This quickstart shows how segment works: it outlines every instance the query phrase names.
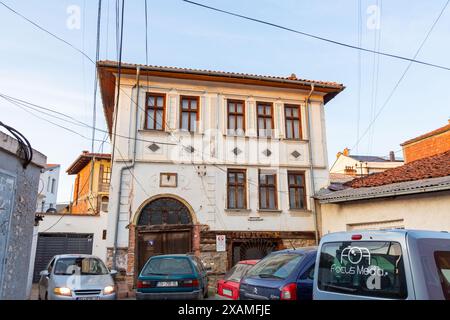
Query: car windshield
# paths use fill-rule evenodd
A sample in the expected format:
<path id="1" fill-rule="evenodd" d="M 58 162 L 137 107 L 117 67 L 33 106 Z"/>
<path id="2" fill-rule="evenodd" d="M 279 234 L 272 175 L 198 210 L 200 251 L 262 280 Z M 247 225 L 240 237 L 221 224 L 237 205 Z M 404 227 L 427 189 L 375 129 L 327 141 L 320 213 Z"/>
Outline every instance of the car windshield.
<path id="1" fill-rule="evenodd" d="M 192 274 L 193 272 L 192 266 L 188 258 L 180 257 L 181 258 L 174 257 L 158 258 L 152 259 L 147 263 L 142 272 L 142 275 L 159 275 L 188 274 Z"/>
<path id="2" fill-rule="evenodd" d="M 336 242 L 323 244 L 320 254 L 320 261 L 318 273 L 318 288 L 321 290 L 356 295 L 368 296 L 384 298 L 392 298 L 403 299 L 407 297 L 406 283 L 402 252 L 400 244 L 396 242 L 382 241 L 359 241 L 357 242 Z"/>
<path id="3" fill-rule="evenodd" d="M 281 253 L 279 254 L 273 254 L 257 263 L 253 268 L 248 271 L 247 276 L 257 276 L 261 278 L 282 279 L 287 278 L 302 259 L 305 255 L 297 253 Z"/>
<path id="4" fill-rule="evenodd" d="M 54 268 L 54 274 L 57 275 L 104 275 L 110 273 L 102 261 L 96 258 L 91 258 L 75 257 L 73 258 L 62 258 L 58 259 Z"/>
<path id="5" fill-rule="evenodd" d="M 224 280 L 230 281 L 239 282 L 242 278 L 253 265 L 246 264 L 242 263 L 238 263 L 224 275 Z"/>

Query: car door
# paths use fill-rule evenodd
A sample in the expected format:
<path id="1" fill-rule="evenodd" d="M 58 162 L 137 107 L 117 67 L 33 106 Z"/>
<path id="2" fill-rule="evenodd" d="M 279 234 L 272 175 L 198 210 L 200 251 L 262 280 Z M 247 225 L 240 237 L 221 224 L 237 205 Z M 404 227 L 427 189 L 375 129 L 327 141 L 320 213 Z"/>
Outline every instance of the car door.
<path id="1" fill-rule="evenodd" d="M 42 298 L 40 299 L 45 299 L 45 296 L 48 289 L 49 283 L 49 281 L 51 277 L 51 273 L 52 273 L 55 261 L 55 258 L 53 258 L 49 263 L 46 270 L 48 271 L 48 275 L 47 276 L 43 275 L 41 275 L 39 283 L 39 296 Z"/>
<path id="2" fill-rule="evenodd" d="M 309 264 L 304 268 L 302 269 L 304 270 L 299 276 L 297 280 L 297 299 L 300 300 L 312 300 L 312 296 L 314 277 L 314 271 L 315 265 L 314 260 L 313 262 Z"/>
<path id="3" fill-rule="evenodd" d="M 207 273 L 203 263 L 198 257 L 194 257 L 195 263 L 195 264 L 197 267 L 199 274 L 200 280 L 202 284 L 203 291 L 204 295 L 208 289 Z"/>

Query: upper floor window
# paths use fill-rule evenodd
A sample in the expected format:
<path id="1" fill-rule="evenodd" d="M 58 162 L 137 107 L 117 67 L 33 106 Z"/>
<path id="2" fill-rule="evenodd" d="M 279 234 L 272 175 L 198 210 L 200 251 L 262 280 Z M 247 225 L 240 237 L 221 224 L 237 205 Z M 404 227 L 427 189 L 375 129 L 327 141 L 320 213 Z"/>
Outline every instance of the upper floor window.
<path id="1" fill-rule="evenodd" d="M 276 173 L 266 173 L 259 171 L 259 209 L 265 209 L 276 210 L 278 206 L 277 203 L 277 192 Z"/>
<path id="2" fill-rule="evenodd" d="M 180 108 L 181 110 L 180 115 L 181 113 L 180 120 L 180 129 L 186 131 L 192 132 L 196 132 L 196 125 L 199 118 L 199 97 L 181 96 Z"/>
<path id="3" fill-rule="evenodd" d="M 165 95 L 163 94 L 147 93 L 146 115 L 145 124 L 145 128 L 151 130 L 164 130 L 165 106 Z"/>
<path id="4" fill-rule="evenodd" d="M 288 177 L 289 199 L 289 204 L 291 209 L 306 209 L 306 203 L 305 180 L 305 176 L 303 172 L 288 172 Z"/>
<path id="5" fill-rule="evenodd" d="M 54 194 L 56 189 L 56 179 L 53 178 L 52 180 L 51 187 L 51 193 Z"/>
<path id="6" fill-rule="evenodd" d="M 302 139 L 301 128 L 300 105 L 285 105 L 285 116 L 286 138 L 289 139 Z"/>
<path id="7" fill-rule="evenodd" d="M 274 129 L 273 112 L 273 103 L 259 102 L 257 104 L 257 122 L 258 136 L 267 137 L 273 136 L 272 135 L 272 130 Z"/>
<path id="8" fill-rule="evenodd" d="M 48 177 L 47 188 L 47 192 L 51 191 L 50 190 L 51 184 L 51 177 Z"/>
<path id="9" fill-rule="evenodd" d="M 227 175 L 227 195 L 228 203 L 227 207 L 230 209 L 246 209 L 246 170 L 241 170 L 231 169 L 233 170 L 228 170 Z"/>
<path id="10" fill-rule="evenodd" d="M 227 100 L 228 125 L 228 134 L 233 135 L 243 135 L 245 132 L 245 106 L 244 101 L 238 100 Z"/>

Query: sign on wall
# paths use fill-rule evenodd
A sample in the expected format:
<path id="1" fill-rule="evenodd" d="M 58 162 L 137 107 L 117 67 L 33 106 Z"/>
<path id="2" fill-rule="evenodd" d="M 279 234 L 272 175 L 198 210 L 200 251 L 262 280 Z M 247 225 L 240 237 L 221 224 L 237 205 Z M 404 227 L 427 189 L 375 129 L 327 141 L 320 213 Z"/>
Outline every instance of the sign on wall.
<path id="1" fill-rule="evenodd" d="M 224 235 L 216 235 L 216 251 L 219 252 L 226 251 L 226 236 Z"/>

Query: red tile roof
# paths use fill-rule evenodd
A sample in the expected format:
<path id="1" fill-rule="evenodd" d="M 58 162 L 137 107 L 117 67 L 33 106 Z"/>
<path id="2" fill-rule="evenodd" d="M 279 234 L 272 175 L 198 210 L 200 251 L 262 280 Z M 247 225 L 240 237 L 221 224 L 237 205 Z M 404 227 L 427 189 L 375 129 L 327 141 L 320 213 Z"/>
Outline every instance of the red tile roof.
<path id="1" fill-rule="evenodd" d="M 403 146 L 416 142 L 435 135 L 443 133 L 450 130 L 450 119 L 448 124 L 447 125 L 417 137 L 406 141 L 399 145 Z"/>
<path id="2" fill-rule="evenodd" d="M 408 181 L 412 181 L 431 178 L 450 176 L 450 150 L 440 154 L 417 160 L 395 168 L 389 169 L 383 172 L 377 173 L 364 177 L 355 179 L 344 184 L 344 185 L 352 188 L 373 187 Z"/>
<path id="3" fill-rule="evenodd" d="M 48 168 L 53 168 L 58 167 L 61 165 L 59 164 L 46 164 L 47 169 Z"/>
<path id="4" fill-rule="evenodd" d="M 110 160 L 111 158 L 111 154 L 99 153 L 90 153 L 87 151 L 83 151 L 83 152 L 70 166 L 66 171 L 69 175 L 77 174 L 79 172 L 90 162 L 92 158 Z"/>

